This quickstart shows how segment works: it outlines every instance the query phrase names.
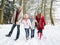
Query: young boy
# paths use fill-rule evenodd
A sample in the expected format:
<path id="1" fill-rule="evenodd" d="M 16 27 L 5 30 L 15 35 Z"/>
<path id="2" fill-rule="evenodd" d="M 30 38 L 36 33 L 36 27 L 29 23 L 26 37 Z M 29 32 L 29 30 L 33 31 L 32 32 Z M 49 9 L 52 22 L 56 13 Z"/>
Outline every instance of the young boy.
<path id="1" fill-rule="evenodd" d="M 34 36 L 35 30 L 35 24 L 36 20 L 34 19 L 34 15 L 31 15 L 30 19 L 32 27 L 31 28 L 31 38 L 35 37 Z"/>

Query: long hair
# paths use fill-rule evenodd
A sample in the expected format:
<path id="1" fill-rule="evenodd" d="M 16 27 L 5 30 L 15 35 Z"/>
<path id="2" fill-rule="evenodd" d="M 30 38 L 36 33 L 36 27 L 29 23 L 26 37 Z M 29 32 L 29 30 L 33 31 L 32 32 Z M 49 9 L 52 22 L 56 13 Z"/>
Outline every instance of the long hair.
<path id="1" fill-rule="evenodd" d="M 41 14 L 40 12 L 37 16 L 40 18 L 41 18 Z"/>

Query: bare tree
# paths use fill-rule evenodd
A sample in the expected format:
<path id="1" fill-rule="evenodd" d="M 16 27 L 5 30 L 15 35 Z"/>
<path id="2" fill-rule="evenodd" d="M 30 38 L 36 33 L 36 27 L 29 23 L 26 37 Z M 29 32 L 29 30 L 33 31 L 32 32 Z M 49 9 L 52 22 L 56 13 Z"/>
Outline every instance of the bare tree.
<path id="1" fill-rule="evenodd" d="M 46 6 L 47 0 L 44 0 L 44 16 L 46 19 L 46 12 L 45 9 L 46 11 Z"/>
<path id="2" fill-rule="evenodd" d="M 27 0 L 24 0 L 23 3 L 23 14 L 27 13 L 26 12 L 26 6 Z"/>
<path id="3" fill-rule="evenodd" d="M 3 12 L 4 8 L 4 4 L 5 0 L 2 0 L 2 4 L 0 10 L 0 23 L 2 24 L 3 23 L 3 19 L 4 11 Z"/>
<path id="4" fill-rule="evenodd" d="M 55 0 L 51 0 L 50 11 L 50 16 L 51 22 L 54 26 L 54 22 L 52 14 L 52 10 L 53 2 Z"/>
<path id="5" fill-rule="evenodd" d="M 22 5 L 22 0 L 20 0 L 20 3 L 18 4 Z"/>
<path id="6" fill-rule="evenodd" d="M 41 12 L 42 12 L 44 0 L 42 0 L 41 7 Z"/>
<path id="7" fill-rule="evenodd" d="M 13 0 L 13 5 L 15 2 L 15 0 Z M 14 10 L 13 8 L 13 12 L 14 14 Z M 14 9 L 14 4 L 13 7 Z"/>

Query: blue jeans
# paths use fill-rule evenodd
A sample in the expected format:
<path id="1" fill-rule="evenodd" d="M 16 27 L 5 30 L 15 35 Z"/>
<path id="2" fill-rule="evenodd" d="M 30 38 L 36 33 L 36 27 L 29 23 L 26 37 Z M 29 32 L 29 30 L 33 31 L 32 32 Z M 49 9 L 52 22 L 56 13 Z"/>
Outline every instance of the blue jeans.
<path id="1" fill-rule="evenodd" d="M 34 37 L 35 29 L 32 29 L 31 32 L 31 38 L 33 38 Z"/>
<path id="2" fill-rule="evenodd" d="M 29 28 L 25 28 L 26 36 L 26 40 L 29 36 Z"/>
<path id="3" fill-rule="evenodd" d="M 11 29 L 11 30 L 8 35 L 12 36 L 11 35 L 15 27 L 17 26 L 17 32 L 16 39 L 20 38 L 19 37 L 20 31 L 20 25 L 13 24 L 12 28 Z"/>

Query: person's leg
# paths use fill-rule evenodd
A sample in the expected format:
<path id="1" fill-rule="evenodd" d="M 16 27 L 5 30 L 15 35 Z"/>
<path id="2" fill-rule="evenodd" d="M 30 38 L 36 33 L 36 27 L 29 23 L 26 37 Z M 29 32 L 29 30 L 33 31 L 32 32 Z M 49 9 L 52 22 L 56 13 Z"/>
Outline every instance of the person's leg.
<path id="1" fill-rule="evenodd" d="M 12 28 L 11 29 L 11 30 L 8 35 L 5 36 L 10 37 L 16 25 L 17 24 L 13 24 Z"/>
<path id="2" fill-rule="evenodd" d="M 42 33 L 40 31 L 40 41 L 42 37 Z"/>
<path id="3" fill-rule="evenodd" d="M 26 34 L 26 38 L 28 41 L 29 35 L 29 29 L 25 29 Z"/>
<path id="4" fill-rule="evenodd" d="M 42 28 L 40 31 L 40 41 L 42 37 Z"/>
<path id="5" fill-rule="evenodd" d="M 19 38 L 20 30 L 20 25 L 17 25 L 17 33 L 15 41 L 16 40 Z"/>
<path id="6" fill-rule="evenodd" d="M 38 37 L 41 37 L 39 35 L 40 31 L 39 29 L 37 33 Z"/>
<path id="7" fill-rule="evenodd" d="M 31 38 L 35 37 L 34 36 L 34 34 L 35 30 L 33 30 L 35 29 L 31 30 Z"/>

